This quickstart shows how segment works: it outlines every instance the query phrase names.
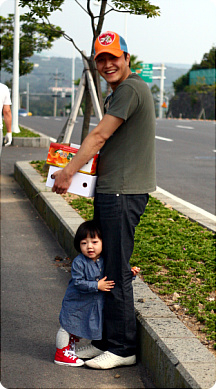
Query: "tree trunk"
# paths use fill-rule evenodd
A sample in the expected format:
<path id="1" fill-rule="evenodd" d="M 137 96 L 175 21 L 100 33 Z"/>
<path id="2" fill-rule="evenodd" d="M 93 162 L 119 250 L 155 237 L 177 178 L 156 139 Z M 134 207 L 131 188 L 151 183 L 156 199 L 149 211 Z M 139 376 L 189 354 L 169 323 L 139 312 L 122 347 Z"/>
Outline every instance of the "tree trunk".
<path id="1" fill-rule="evenodd" d="M 82 131 L 81 140 L 81 145 L 83 141 L 88 134 L 89 132 L 89 127 L 91 115 L 92 110 L 93 106 L 92 104 L 90 92 L 89 92 L 87 83 L 86 82 L 85 93 L 85 111 L 83 121 Z"/>

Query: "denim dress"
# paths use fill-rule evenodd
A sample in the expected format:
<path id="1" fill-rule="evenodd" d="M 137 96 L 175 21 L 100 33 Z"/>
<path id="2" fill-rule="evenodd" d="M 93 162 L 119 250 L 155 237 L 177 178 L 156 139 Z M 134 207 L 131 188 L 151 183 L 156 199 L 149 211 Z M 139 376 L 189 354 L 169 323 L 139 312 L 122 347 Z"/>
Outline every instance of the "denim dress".
<path id="1" fill-rule="evenodd" d="M 83 338 L 94 340 L 98 340 L 102 338 L 103 314 L 104 296 L 104 292 L 98 290 L 98 281 L 104 277 L 104 267 L 103 258 L 101 257 L 95 262 L 82 254 L 80 254 L 72 261 L 71 276 L 62 304 L 59 320 L 61 325 L 67 332 Z"/>

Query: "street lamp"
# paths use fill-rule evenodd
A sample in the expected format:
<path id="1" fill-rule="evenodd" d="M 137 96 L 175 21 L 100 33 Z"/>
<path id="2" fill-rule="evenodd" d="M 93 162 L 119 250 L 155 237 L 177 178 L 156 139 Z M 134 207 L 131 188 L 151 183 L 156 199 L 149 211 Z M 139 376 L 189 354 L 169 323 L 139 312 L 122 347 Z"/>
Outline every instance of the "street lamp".
<path id="1" fill-rule="evenodd" d="M 17 133 L 21 132 L 20 131 L 18 124 L 18 109 L 19 101 L 18 103 L 19 95 L 19 9 L 18 4 L 19 0 L 15 0 L 15 15 L 14 30 L 14 34 L 13 55 L 13 81 L 12 102 L 12 132 Z"/>

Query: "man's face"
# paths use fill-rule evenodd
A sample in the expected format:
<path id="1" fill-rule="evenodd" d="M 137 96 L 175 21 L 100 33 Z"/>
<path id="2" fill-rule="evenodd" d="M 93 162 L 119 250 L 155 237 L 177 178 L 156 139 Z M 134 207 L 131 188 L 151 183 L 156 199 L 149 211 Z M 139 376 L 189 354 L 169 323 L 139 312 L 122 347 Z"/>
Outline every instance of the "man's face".
<path id="1" fill-rule="evenodd" d="M 115 57 L 114 55 L 107 53 L 101 53 L 96 59 L 96 63 L 99 74 L 110 84 L 112 89 L 115 90 L 119 84 L 127 78 L 131 72 L 129 66 L 130 59 L 130 55 L 128 53 L 126 59 L 123 53 L 120 57 Z"/>

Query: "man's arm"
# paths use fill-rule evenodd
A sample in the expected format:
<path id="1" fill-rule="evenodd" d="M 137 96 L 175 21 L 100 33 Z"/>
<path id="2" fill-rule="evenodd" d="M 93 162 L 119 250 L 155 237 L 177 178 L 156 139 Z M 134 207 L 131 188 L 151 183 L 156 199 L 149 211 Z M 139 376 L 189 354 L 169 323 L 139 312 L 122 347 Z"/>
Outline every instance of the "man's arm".
<path id="1" fill-rule="evenodd" d="M 63 170 L 56 172 L 52 175 L 52 178 L 55 178 L 55 182 L 52 191 L 61 194 L 66 193 L 71 183 L 73 175 L 86 163 L 101 149 L 107 140 L 116 130 L 123 122 L 123 119 L 119 118 L 106 114 L 96 127 L 92 130 L 84 140 L 80 148 L 75 156 Z"/>
<path id="2" fill-rule="evenodd" d="M 7 131 L 7 133 L 5 137 L 5 142 L 6 140 L 5 146 L 9 146 L 11 144 L 12 140 L 12 131 L 11 127 L 12 123 L 12 117 L 10 105 L 4 105 L 3 108 L 3 114 L 6 127 Z"/>

